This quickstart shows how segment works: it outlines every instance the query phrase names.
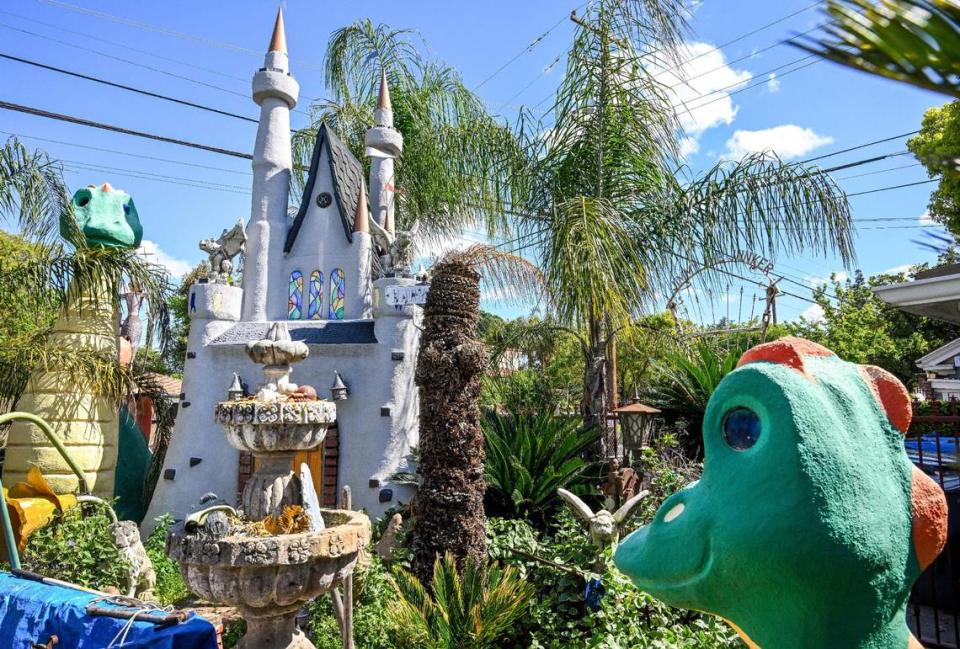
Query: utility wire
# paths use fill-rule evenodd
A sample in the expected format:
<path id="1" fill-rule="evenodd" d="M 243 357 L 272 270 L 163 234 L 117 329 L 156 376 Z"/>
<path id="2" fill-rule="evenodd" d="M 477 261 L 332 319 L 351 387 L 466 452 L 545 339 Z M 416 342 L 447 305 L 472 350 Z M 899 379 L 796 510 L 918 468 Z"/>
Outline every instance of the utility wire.
<path id="1" fill-rule="evenodd" d="M 189 62 L 133 47 L 131 44 L 110 40 L 98 35 L 96 38 L 97 42 L 120 47 L 126 50 L 152 57 L 182 66 L 192 68 L 207 73 L 216 75 L 249 85 L 249 79 L 231 75 L 220 70 L 201 66 Z M 0 14 L 47 27 L 55 30 L 89 39 L 92 35 L 88 32 L 83 32 L 66 28 L 55 24 L 39 20 L 8 11 L 0 10 Z"/>
<path id="2" fill-rule="evenodd" d="M 258 124 L 259 120 L 216 108 L 142 89 L 110 81 L 104 79 L 27 59 L 0 52 L 0 58 L 36 67 L 115 88 L 189 107 L 245 121 L 251 123 Z"/>
<path id="3" fill-rule="evenodd" d="M 252 176 L 251 172 L 186 162 L 179 160 L 132 153 L 115 149 L 105 148 L 71 142 L 0 130 L 0 134 L 25 139 L 33 140 L 106 153 L 154 161 L 228 173 L 247 176 Z"/>
<path id="4" fill-rule="evenodd" d="M 126 128 L 53 112 L 0 100 L 0 109 L 8 110 L 71 123 L 148 139 L 155 140 L 229 156 L 252 160 L 251 154 L 231 150 L 150 133 Z"/>
<path id="5" fill-rule="evenodd" d="M 872 141 L 844 149 L 828 153 L 801 161 L 797 164 L 806 164 L 830 157 L 858 150 L 879 144 L 918 134 L 919 130 L 908 132 Z"/>
<path id="6" fill-rule="evenodd" d="M 483 86 L 498 75 L 524 55 L 536 49 L 548 35 L 568 20 L 569 14 L 564 14 L 562 18 L 537 37 L 528 45 L 514 56 L 503 64 L 477 85 L 473 87 L 472 92 L 476 92 Z M 587 6 L 593 0 L 589 0 L 580 4 L 573 10 L 575 12 Z"/>

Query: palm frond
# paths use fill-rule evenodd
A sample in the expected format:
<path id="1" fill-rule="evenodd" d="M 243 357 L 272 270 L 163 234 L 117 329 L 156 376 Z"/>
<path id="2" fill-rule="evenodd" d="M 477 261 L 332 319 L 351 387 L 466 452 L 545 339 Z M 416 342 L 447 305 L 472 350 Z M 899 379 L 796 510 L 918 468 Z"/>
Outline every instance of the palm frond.
<path id="1" fill-rule="evenodd" d="M 42 151 L 29 151 L 14 137 L 10 137 L 0 150 L 0 219 L 16 227 L 27 237 L 51 242 L 58 236 L 60 216 L 70 211 L 70 199 L 62 178 L 62 166 Z"/>
<path id="2" fill-rule="evenodd" d="M 457 262 L 467 265 L 480 274 L 482 282 L 487 289 L 488 298 L 495 302 L 516 301 L 538 301 L 543 297 L 545 287 L 544 278 L 539 268 L 521 256 L 500 250 L 494 246 L 486 244 L 475 244 L 465 249 L 448 251 L 437 263 Z"/>
<path id="3" fill-rule="evenodd" d="M 820 37 L 800 37 L 790 43 L 796 47 L 848 67 L 955 97 L 960 98 L 960 3 L 954 0 L 826 0 L 825 11 L 829 19 Z"/>

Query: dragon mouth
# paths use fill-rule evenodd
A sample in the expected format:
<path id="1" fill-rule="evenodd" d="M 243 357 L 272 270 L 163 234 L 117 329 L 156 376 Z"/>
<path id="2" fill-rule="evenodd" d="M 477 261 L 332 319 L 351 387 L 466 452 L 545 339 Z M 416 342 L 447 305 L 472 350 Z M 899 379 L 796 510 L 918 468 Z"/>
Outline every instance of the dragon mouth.
<path id="1" fill-rule="evenodd" d="M 652 593 L 675 591 L 684 589 L 700 581 L 712 570 L 714 559 L 709 540 L 705 545 L 695 567 L 690 571 L 674 576 L 660 576 L 649 578 L 642 575 L 629 575 L 637 586 Z"/>

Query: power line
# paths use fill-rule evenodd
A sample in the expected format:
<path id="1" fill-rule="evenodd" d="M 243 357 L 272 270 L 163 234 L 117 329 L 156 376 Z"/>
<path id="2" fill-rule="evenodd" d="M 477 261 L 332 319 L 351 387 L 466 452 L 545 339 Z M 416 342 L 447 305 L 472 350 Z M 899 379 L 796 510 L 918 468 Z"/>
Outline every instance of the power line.
<path id="1" fill-rule="evenodd" d="M 564 14 L 564 16 L 544 32 L 535 38 L 532 42 L 510 59 L 503 64 L 477 85 L 473 87 L 472 92 L 475 92 L 506 69 L 525 54 L 531 52 L 552 32 L 558 27 L 567 21 L 569 14 Z M 588 5 L 593 0 L 589 0 L 580 4 L 573 10 L 574 12 Z"/>
<path id="2" fill-rule="evenodd" d="M 143 170 L 134 169 L 120 168 L 81 161 L 62 159 L 60 162 L 67 166 L 76 167 L 82 167 L 97 171 L 120 172 L 137 174 L 143 176 L 147 176 L 162 180 L 193 183 L 218 188 L 234 190 L 239 190 L 244 193 L 250 193 L 250 186 L 233 185 L 200 179 L 165 175 Z"/>
<path id="3" fill-rule="evenodd" d="M 115 88 L 143 95 L 149 97 L 237 119 L 252 123 L 258 124 L 259 120 L 227 111 L 158 93 L 110 81 L 89 75 L 68 70 L 0 52 L 0 58 L 36 67 Z"/>
<path id="4" fill-rule="evenodd" d="M 715 98 L 708 101 L 691 106 L 684 105 L 688 111 L 693 111 L 729 97 L 746 91 L 761 85 L 765 85 L 769 83 L 769 79 L 762 79 L 754 83 L 727 93 L 720 97 Z M 822 59 L 812 56 L 806 58 L 811 60 L 802 65 L 796 67 L 786 71 L 779 75 L 778 79 L 820 63 Z M 714 94 L 719 91 L 715 91 L 690 100 L 693 101 Z M 783 65 L 782 67 L 789 66 L 806 59 L 800 59 Z M 740 84 L 735 84 L 729 87 L 735 87 Z"/>
<path id="5" fill-rule="evenodd" d="M 801 161 L 797 164 L 806 164 L 830 157 L 861 149 L 910 136 L 918 134 L 919 130 L 913 131 L 872 141 L 844 149 L 828 153 Z"/>
<path id="6" fill-rule="evenodd" d="M 127 152 L 114 149 L 98 147 L 59 140 L 46 138 L 7 131 L 0 131 L 0 134 L 11 136 L 23 139 L 27 139 L 73 147 L 118 155 L 185 166 L 247 176 L 252 176 L 251 172 L 186 162 L 184 161 Z"/>
<path id="7" fill-rule="evenodd" d="M 126 50 L 152 57 L 182 66 L 192 68 L 207 73 L 216 75 L 243 83 L 245 85 L 249 85 L 249 79 L 231 75 L 217 69 L 200 66 L 193 63 L 136 48 L 127 43 L 110 40 L 98 35 L 96 38 L 97 42 L 120 47 Z M 90 38 L 90 33 L 73 30 L 51 23 L 39 20 L 8 11 L 0 10 L 0 14 L 8 15 L 19 20 L 23 20 L 50 28 L 58 31 L 80 36 L 86 39 Z"/>
<path id="8" fill-rule="evenodd" d="M 42 117 L 124 134 L 178 145 L 244 159 L 252 160 L 252 155 L 223 148 L 211 146 L 126 128 L 53 112 L 0 100 L 0 109 L 4 109 Z"/>
<path id="9" fill-rule="evenodd" d="M 261 57 L 264 53 L 232 43 L 181 32 L 156 24 L 115 15 L 102 11 L 79 6 L 56 0 L 38 0 L 38 1 L 53 7 L 135 28 L 144 31 L 157 33 L 207 47 Z M 316 70 L 323 71 L 322 64 L 315 63 L 297 58 L 298 65 Z"/>

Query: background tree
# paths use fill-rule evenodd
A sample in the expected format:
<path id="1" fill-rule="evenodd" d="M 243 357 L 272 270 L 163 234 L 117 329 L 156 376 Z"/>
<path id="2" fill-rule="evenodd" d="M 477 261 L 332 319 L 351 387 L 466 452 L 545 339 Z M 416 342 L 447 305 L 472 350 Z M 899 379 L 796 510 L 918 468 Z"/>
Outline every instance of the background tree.
<path id="1" fill-rule="evenodd" d="M 872 289 L 877 286 L 908 281 L 908 274 L 884 274 L 865 278 L 859 270 L 852 279 L 840 281 L 834 277 L 830 283 L 815 290 L 814 298 L 823 310 L 823 322 L 805 321 L 783 325 L 786 330 L 824 345 L 846 361 L 877 365 L 891 372 L 907 385 L 915 384 L 916 360 L 952 340 L 960 336 L 960 326 L 908 313 L 889 305 L 876 296 Z M 830 293 L 838 297 L 835 303 L 830 297 Z"/>
<path id="2" fill-rule="evenodd" d="M 690 180 L 675 156 L 678 130 L 674 112 L 657 74 L 682 58 L 683 7 L 674 1 L 598 0 L 579 23 L 552 112 L 557 120 L 544 138 L 543 127 L 528 128 L 524 133 L 533 167 L 531 190 L 520 225 L 541 265 L 557 320 L 585 337 L 582 416 L 586 422 L 597 424 L 608 405 L 607 362 L 616 332 L 653 307 L 655 294 L 667 294 L 680 269 L 694 262 L 710 267 L 710 262 L 747 249 L 772 258 L 777 252 L 836 252 L 846 261 L 853 257 L 849 209 L 841 188 L 831 179 L 811 166 L 783 163 L 771 155 L 754 154 L 734 164 L 719 164 L 705 174 Z M 707 271 L 698 277 L 705 282 L 715 281 L 719 275 Z"/>
<path id="3" fill-rule="evenodd" d="M 954 235 L 960 234 L 960 171 L 952 164 L 943 164 L 943 160 L 952 160 L 960 156 L 960 101 L 954 101 L 939 107 L 930 108 L 924 113 L 920 133 L 907 141 L 907 147 L 920 162 L 926 167 L 929 177 L 940 179 L 937 189 L 932 193 L 928 207 L 930 217 L 935 221 L 944 225 Z"/>
<path id="4" fill-rule="evenodd" d="M 504 229 L 511 199 L 523 181 L 524 156 L 509 127 L 489 115 L 482 101 L 465 86 L 456 70 L 440 62 L 428 59 L 421 52 L 424 46 L 414 31 L 395 29 L 363 19 L 332 33 L 326 53 L 325 81 L 333 96 L 312 106 L 313 124 L 293 135 L 294 154 L 304 170 L 308 167 L 314 137 L 319 124 L 325 120 L 369 171 L 369 161 L 364 154 L 364 134 L 373 125 L 382 69 L 389 81 L 395 126 L 404 136 L 404 154 L 396 161 L 394 185 L 397 189 L 397 223 L 404 228 L 421 221 L 421 233 L 432 235 L 459 233 L 465 224 L 485 224 L 490 232 Z"/>
<path id="5" fill-rule="evenodd" d="M 956 97 L 960 96 L 960 5 L 954 0 L 828 0 L 823 6 L 828 19 L 819 38 L 807 38 L 794 41 L 795 46 L 851 68 Z"/>

